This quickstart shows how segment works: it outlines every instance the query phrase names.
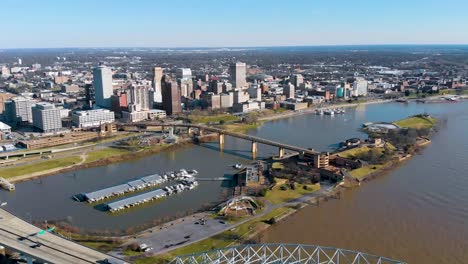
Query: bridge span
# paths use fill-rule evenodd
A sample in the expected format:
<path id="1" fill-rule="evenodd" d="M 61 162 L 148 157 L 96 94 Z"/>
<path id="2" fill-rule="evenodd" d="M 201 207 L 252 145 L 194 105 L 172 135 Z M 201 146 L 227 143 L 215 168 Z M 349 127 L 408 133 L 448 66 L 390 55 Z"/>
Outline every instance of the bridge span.
<path id="1" fill-rule="evenodd" d="M 172 124 L 168 123 L 146 122 L 136 122 L 134 123 L 122 124 L 118 124 L 118 126 L 125 127 L 137 127 L 141 129 L 145 129 L 150 126 L 162 127 L 163 130 L 166 127 L 181 127 L 188 128 L 189 130 L 194 128 L 200 131 L 207 131 L 217 133 L 219 141 L 220 149 L 224 148 L 225 137 L 226 135 L 246 140 L 252 142 L 251 149 L 253 156 L 256 156 L 258 149 L 257 143 L 278 147 L 278 155 L 281 159 L 284 155 L 286 150 L 289 150 L 297 152 L 301 155 L 314 155 L 320 153 L 314 150 L 286 144 L 275 141 L 262 138 L 250 135 L 228 131 L 223 129 L 208 126 L 204 125 L 185 123 L 176 123 Z"/>
<path id="2" fill-rule="evenodd" d="M 7 249 L 20 253 L 29 263 L 33 263 L 33 260 L 45 263 L 55 263 L 59 264 L 70 263 L 105 263 L 106 259 L 115 261 L 115 263 L 126 263 L 125 261 L 117 259 L 111 256 L 73 242 L 47 232 L 39 236 L 36 234 L 41 230 L 34 226 L 4 210 L 0 208 L 0 244 Z"/>

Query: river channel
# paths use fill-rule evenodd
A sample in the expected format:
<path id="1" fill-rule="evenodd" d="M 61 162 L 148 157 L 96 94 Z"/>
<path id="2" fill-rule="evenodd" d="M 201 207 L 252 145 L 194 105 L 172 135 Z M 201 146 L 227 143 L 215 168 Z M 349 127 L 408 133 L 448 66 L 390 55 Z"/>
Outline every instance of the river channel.
<path id="1" fill-rule="evenodd" d="M 362 186 L 344 193 L 341 200 L 332 200 L 317 207 L 308 207 L 270 229 L 263 237 L 264 241 L 317 244 L 347 248 L 402 259 L 412 263 L 465 263 L 468 258 L 468 158 L 468 137 L 468 101 L 456 103 L 422 104 L 412 103 L 406 104 L 394 103 L 362 105 L 354 108 L 348 108 L 345 114 L 332 117 L 307 114 L 267 122 L 257 129 L 251 130 L 250 134 L 290 144 L 326 151 L 334 150 L 337 143 L 351 137 L 366 137 L 359 129 L 363 123 L 371 121 L 391 121 L 420 113 L 429 113 L 444 120 L 439 132 L 434 136 L 433 143 L 416 156 L 394 171 Z M 188 210 L 194 210 L 204 205 L 218 201 L 222 194 L 230 190 L 228 182 L 212 181 L 202 181 L 197 189 L 115 215 L 100 211 L 87 204 L 73 201 L 71 197 L 78 193 L 91 191 L 121 183 L 150 174 L 183 168 L 199 170 L 199 177 L 206 178 L 229 177 L 235 172 L 229 165 L 251 161 L 250 143 L 242 140 L 226 137 L 225 150 L 220 153 L 217 143 L 190 145 L 132 161 L 59 174 L 17 184 L 17 192 L 0 191 L 0 200 L 8 202 L 7 209 L 27 220 L 39 221 L 50 220 L 65 220 L 84 230 L 124 230 L 150 222 L 156 218 L 174 216 Z M 275 148 L 259 145 L 259 158 L 278 153 Z"/>

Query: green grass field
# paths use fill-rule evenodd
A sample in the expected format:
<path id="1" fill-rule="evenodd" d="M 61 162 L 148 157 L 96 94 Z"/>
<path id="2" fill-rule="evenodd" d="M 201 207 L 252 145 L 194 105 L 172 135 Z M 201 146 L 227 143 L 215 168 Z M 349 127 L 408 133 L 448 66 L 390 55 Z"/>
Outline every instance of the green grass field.
<path id="1" fill-rule="evenodd" d="M 47 170 L 70 166 L 74 164 L 79 163 L 82 159 L 78 156 L 72 156 L 70 157 L 62 158 L 51 160 L 39 162 L 31 164 L 14 167 L 7 168 L 3 169 L 0 169 L 0 176 L 5 178 L 9 178 L 19 176 L 36 172 L 46 171 Z"/>
<path id="2" fill-rule="evenodd" d="M 86 163 L 89 163 L 107 158 L 121 155 L 130 153 L 129 151 L 125 149 L 111 148 L 106 148 L 100 150 L 88 152 L 86 158 Z"/>
<path id="3" fill-rule="evenodd" d="M 431 117 L 426 117 L 415 116 L 397 121 L 394 123 L 400 127 L 409 128 L 421 129 L 422 128 L 429 128 L 433 127 L 437 120 L 435 118 Z"/>
<path id="4" fill-rule="evenodd" d="M 191 115 L 188 117 L 192 123 L 205 123 L 203 124 L 210 123 L 218 123 L 222 121 L 225 122 L 239 121 L 239 117 L 228 114 L 220 114 L 218 115 Z"/>
<path id="5" fill-rule="evenodd" d="M 371 173 L 378 171 L 383 165 L 369 165 L 371 166 L 367 166 L 353 170 L 350 171 L 350 174 L 355 178 L 359 180 L 363 179 L 364 178 Z"/>
<path id="6" fill-rule="evenodd" d="M 272 190 L 268 190 L 265 196 L 267 200 L 274 204 L 278 204 L 291 201 L 298 198 L 302 196 L 316 191 L 320 189 L 320 184 L 307 185 L 308 189 L 306 190 L 304 189 L 302 184 L 296 184 L 295 190 L 288 188 L 285 190 L 280 190 L 281 186 L 285 184 L 287 180 L 281 179 L 277 179 L 277 183 Z"/>

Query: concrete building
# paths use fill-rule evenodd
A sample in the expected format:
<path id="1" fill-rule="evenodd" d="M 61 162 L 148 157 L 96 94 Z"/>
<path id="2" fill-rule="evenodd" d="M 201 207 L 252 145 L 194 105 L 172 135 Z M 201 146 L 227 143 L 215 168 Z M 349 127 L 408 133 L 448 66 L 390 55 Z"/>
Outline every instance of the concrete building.
<path id="1" fill-rule="evenodd" d="M 353 95 L 356 96 L 367 96 L 368 90 L 368 81 L 362 78 L 357 78 L 353 84 Z"/>
<path id="2" fill-rule="evenodd" d="M 250 84 L 248 90 L 249 96 L 251 100 L 261 101 L 261 93 L 262 95 L 260 84 L 254 83 L 252 84 Z"/>
<path id="3" fill-rule="evenodd" d="M 128 109 L 129 104 L 129 100 L 128 95 L 126 91 L 120 91 L 116 94 L 111 96 L 111 111 L 112 111 L 119 114 L 123 111 Z"/>
<path id="4" fill-rule="evenodd" d="M 245 102 L 249 100 L 250 98 L 250 97 L 249 93 L 243 90 L 235 90 L 233 93 L 233 103 L 236 104 L 240 104 Z"/>
<path id="5" fill-rule="evenodd" d="M 187 98 L 192 97 L 193 87 L 193 83 L 192 79 L 179 79 L 178 82 L 179 88 L 180 86 L 181 95 L 182 97 L 186 97 Z"/>
<path id="6" fill-rule="evenodd" d="M 295 87 L 292 83 L 288 83 L 283 86 L 283 92 L 287 99 L 294 99 L 295 97 Z"/>
<path id="7" fill-rule="evenodd" d="M 80 128 L 97 127 L 103 124 L 107 123 L 111 123 L 115 121 L 114 113 L 106 109 L 97 109 L 93 110 L 81 111 L 76 111 L 72 113 L 72 119 L 73 125 Z"/>
<path id="8" fill-rule="evenodd" d="M 314 156 L 314 167 L 317 168 L 325 168 L 330 165 L 329 164 L 330 154 L 327 152 L 322 152 L 324 153 L 316 154 Z"/>
<path id="9" fill-rule="evenodd" d="M 162 102 L 163 108 L 166 112 L 168 115 L 172 115 L 176 113 L 178 113 L 182 111 L 181 106 L 181 98 L 180 91 L 178 87 L 177 82 L 173 81 L 169 76 L 165 75 L 164 75 L 162 79 Z"/>
<path id="10" fill-rule="evenodd" d="M 265 107 L 265 102 L 257 101 L 249 101 L 245 102 L 236 104 L 233 105 L 233 111 L 236 112 L 247 112 L 264 109 Z"/>
<path id="11" fill-rule="evenodd" d="M 145 111 L 151 109 L 152 107 L 153 102 L 150 98 L 150 88 L 149 86 L 141 85 L 132 85 L 129 90 L 129 105 L 128 107 L 130 112 L 140 111 L 145 110 Z"/>
<path id="12" fill-rule="evenodd" d="M 54 105 L 49 103 L 41 102 L 35 105 L 32 109 L 33 121 L 33 126 L 39 129 L 43 132 L 47 133 L 60 131 L 62 129 L 61 114 L 61 110 Z"/>
<path id="13" fill-rule="evenodd" d="M 10 70 L 8 67 L 4 66 L 1 69 L 1 77 L 6 78 L 7 78 L 11 75 Z"/>
<path id="14" fill-rule="evenodd" d="M 96 105 L 101 107 L 110 109 L 111 105 L 110 99 L 113 94 L 112 73 L 111 69 L 105 66 L 100 66 L 93 69 L 93 80 L 95 96 L 95 101 Z"/>
<path id="15" fill-rule="evenodd" d="M 205 94 L 204 93 L 203 99 L 207 102 L 209 106 L 212 110 L 221 108 L 221 95 L 219 94 L 215 94 L 210 92 Z"/>
<path id="16" fill-rule="evenodd" d="M 80 90 L 78 85 L 74 84 L 68 85 L 69 84 L 65 84 L 61 86 L 61 91 L 65 93 L 78 93 L 79 91 Z"/>
<path id="17" fill-rule="evenodd" d="M 244 88 L 246 85 L 246 74 L 247 68 L 246 64 L 241 62 L 238 62 L 234 64 L 231 64 L 229 68 L 230 74 L 230 83 L 231 81 L 233 87 L 236 88 Z"/>
<path id="18" fill-rule="evenodd" d="M 15 97 L 8 101 L 5 102 L 5 110 L 4 114 L 5 116 L 6 122 L 10 124 L 15 125 L 22 123 L 32 123 L 33 120 L 32 115 L 32 108 L 36 102 L 30 98 L 24 97 Z"/>
<path id="19" fill-rule="evenodd" d="M 231 83 L 223 82 L 222 89 L 223 93 L 227 93 L 233 90 L 233 85 Z"/>
<path id="20" fill-rule="evenodd" d="M 192 72 L 190 68 L 178 68 L 176 71 L 176 76 L 177 80 L 186 79 L 192 79 Z"/>
<path id="21" fill-rule="evenodd" d="M 163 69 L 160 67 L 154 67 L 153 70 L 153 98 L 154 102 L 161 103 L 162 103 L 161 84 L 161 80 L 163 76 Z"/>
<path id="22" fill-rule="evenodd" d="M 220 96 L 220 107 L 223 108 L 231 108 L 233 105 L 233 93 L 221 93 Z"/>
<path id="23" fill-rule="evenodd" d="M 304 79 L 302 75 L 303 74 L 293 74 L 292 76 L 291 74 L 290 80 L 293 85 L 297 88 L 298 88 L 304 83 Z"/>
<path id="24" fill-rule="evenodd" d="M 222 81 L 215 79 L 217 80 L 211 80 L 210 84 L 210 88 L 209 90 L 215 94 L 219 94 L 223 92 L 223 87 L 224 83 Z"/>
<path id="25" fill-rule="evenodd" d="M 158 109 L 150 109 L 148 115 L 148 119 L 153 120 L 163 119 L 166 118 L 166 111 Z"/>

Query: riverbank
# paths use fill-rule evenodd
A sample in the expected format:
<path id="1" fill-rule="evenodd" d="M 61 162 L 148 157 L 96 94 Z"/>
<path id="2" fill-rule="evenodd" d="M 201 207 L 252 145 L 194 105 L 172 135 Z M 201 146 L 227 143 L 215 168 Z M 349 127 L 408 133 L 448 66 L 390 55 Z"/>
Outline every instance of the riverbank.
<path id="1" fill-rule="evenodd" d="M 174 150 L 176 149 L 192 143 L 191 139 L 182 141 L 176 144 L 169 144 L 153 146 L 134 151 L 124 148 L 107 147 L 97 150 L 88 150 L 78 156 L 80 157 L 73 156 L 48 160 L 33 164 L 1 169 L 0 172 L 7 177 L 10 182 L 16 183 L 36 179 L 43 177 L 51 176 L 56 174 L 68 172 L 95 167 L 104 166 L 111 164 L 122 162 L 131 161 L 143 158 L 149 155 L 153 155 L 165 150 Z M 56 168 L 47 169 L 48 166 L 53 166 Z M 46 169 L 39 170 L 44 167 Z"/>
<path id="2" fill-rule="evenodd" d="M 317 107 L 308 108 L 303 110 L 295 111 L 291 111 L 274 115 L 269 116 L 261 117 L 257 120 L 262 121 L 268 121 L 280 119 L 293 117 L 302 115 L 307 114 L 315 113 L 315 111 L 319 109 L 326 110 L 324 109 L 341 108 L 345 108 L 356 107 L 362 105 L 378 104 L 387 103 L 393 102 L 395 100 L 372 100 L 374 101 L 369 101 L 353 103 L 333 104 Z"/>

